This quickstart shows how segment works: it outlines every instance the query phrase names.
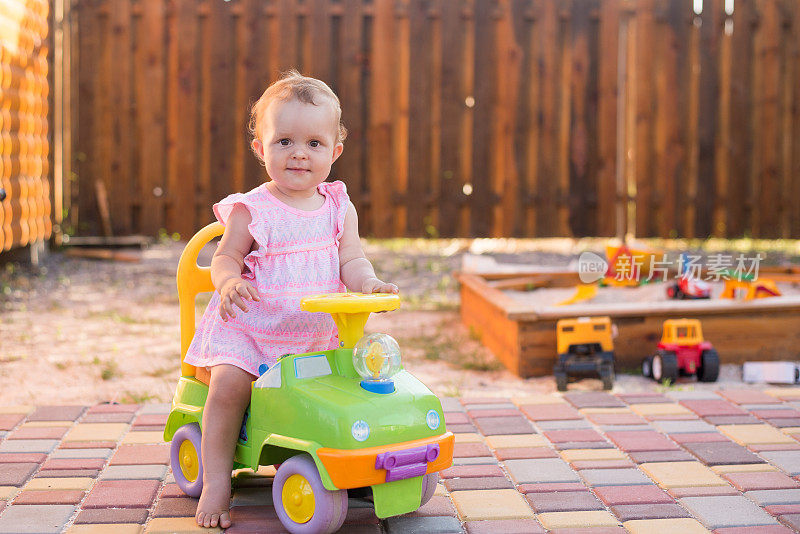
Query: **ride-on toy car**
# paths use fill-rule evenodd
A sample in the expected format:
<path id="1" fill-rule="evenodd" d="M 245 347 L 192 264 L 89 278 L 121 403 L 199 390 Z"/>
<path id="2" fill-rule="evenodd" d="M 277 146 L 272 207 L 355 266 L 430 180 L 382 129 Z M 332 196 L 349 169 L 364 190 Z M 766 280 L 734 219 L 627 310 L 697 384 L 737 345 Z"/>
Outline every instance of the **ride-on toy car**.
<path id="1" fill-rule="evenodd" d="M 557 388 L 560 392 L 566 390 L 569 376 L 597 374 L 602 381 L 604 389 L 612 389 L 614 378 L 614 359 L 611 320 L 607 317 L 585 317 L 566 319 L 562 319 L 557 322 L 557 344 L 558 358 L 553 370 L 556 380 Z"/>
<path id="2" fill-rule="evenodd" d="M 386 334 L 362 335 L 369 313 L 399 308 L 398 294 L 330 294 L 304 298 L 300 306 L 306 311 L 331 313 L 339 329 L 341 348 L 302 354 L 286 355 L 253 382 L 250 405 L 246 411 L 234 456 L 234 469 L 278 464 L 272 487 L 272 502 L 281 521 L 288 532 L 310 534 L 338 531 L 347 513 L 349 489 L 371 488 L 376 514 L 380 518 L 412 512 L 431 499 L 438 481 L 438 472 L 452 465 L 454 435 L 445 430 L 441 401 L 415 377 L 401 368 L 398 344 Z M 171 443 L 171 465 L 177 484 L 190 496 L 199 496 L 202 490 L 203 459 L 201 455 L 202 414 L 208 391 L 208 372 L 182 362 L 194 333 L 195 296 L 200 292 L 213 291 L 209 268 L 196 265 L 200 248 L 224 231 L 222 225 L 214 222 L 197 233 L 188 243 L 180 259 L 177 276 L 181 319 L 181 372 L 163 438 Z"/>
<path id="3" fill-rule="evenodd" d="M 700 321 L 695 319 L 673 319 L 664 321 L 662 337 L 658 345 L 656 355 L 646 357 L 642 363 L 642 372 L 645 377 L 650 377 L 660 382 L 672 381 L 676 380 L 680 373 L 688 375 L 696 374 L 699 380 L 705 382 L 713 382 L 717 380 L 719 373 L 719 355 L 710 342 L 704 341 Z"/>

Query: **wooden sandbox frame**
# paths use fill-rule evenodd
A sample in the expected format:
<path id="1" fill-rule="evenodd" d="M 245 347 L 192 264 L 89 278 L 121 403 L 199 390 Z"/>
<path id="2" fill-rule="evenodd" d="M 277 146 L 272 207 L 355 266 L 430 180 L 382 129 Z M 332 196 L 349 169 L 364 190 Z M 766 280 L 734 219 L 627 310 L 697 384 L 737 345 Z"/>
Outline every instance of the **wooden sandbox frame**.
<path id="1" fill-rule="evenodd" d="M 527 271 L 523 273 L 459 273 L 462 320 L 510 371 L 521 377 L 551 375 L 556 356 L 556 323 L 560 318 L 608 315 L 620 331 L 614 342 L 617 369 L 638 368 L 643 357 L 654 352 L 661 335 L 663 321 L 667 319 L 696 318 L 701 320 L 705 338 L 713 343 L 723 363 L 742 363 L 746 361 L 783 360 L 800 360 L 800 296 L 785 296 L 747 301 L 721 300 L 678 301 L 601 304 L 581 303 L 564 306 L 534 306 L 517 301 L 502 292 L 499 288 L 540 284 L 549 287 L 577 286 L 580 282 L 576 272 Z"/>

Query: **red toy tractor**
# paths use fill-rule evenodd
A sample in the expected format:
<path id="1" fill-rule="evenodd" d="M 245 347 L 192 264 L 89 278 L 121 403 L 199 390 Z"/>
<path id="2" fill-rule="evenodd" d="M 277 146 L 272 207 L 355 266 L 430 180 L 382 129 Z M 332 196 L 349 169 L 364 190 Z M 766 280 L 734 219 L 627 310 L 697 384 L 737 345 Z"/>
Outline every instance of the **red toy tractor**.
<path id="1" fill-rule="evenodd" d="M 646 357 L 642 363 L 642 372 L 645 377 L 650 377 L 660 382 L 674 382 L 680 373 L 688 375 L 696 374 L 699 380 L 705 382 L 713 382 L 717 380 L 719 373 L 719 358 L 718 354 L 710 342 L 704 341 L 700 321 L 695 319 L 676 319 L 664 321 L 662 337 L 655 355 Z"/>
<path id="2" fill-rule="evenodd" d="M 674 283 L 667 286 L 667 296 L 671 299 L 709 299 L 711 292 L 711 285 L 704 281 L 690 276 L 679 276 Z"/>

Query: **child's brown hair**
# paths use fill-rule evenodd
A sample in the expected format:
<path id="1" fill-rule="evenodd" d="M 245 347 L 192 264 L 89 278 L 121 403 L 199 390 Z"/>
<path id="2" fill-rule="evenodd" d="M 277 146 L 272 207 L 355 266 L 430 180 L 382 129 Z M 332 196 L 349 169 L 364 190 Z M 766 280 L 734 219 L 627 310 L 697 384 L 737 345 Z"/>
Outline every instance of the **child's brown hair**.
<path id="1" fill-rule="evenodd" d="M 337 130 L 336 142 L 343 142 L 347 135 L 347 130 L 341 120 L 341 109 L 340 102 L 337 96 L 327 84 L 318 79 L 301 75 L 297 70 L 292 69 L 282 74 L 280 79 L 269 86 L 252 106 L 248 126 L 248 130 L 253 137 L 257 138 L 257 127 L 270 103 L 276 100 L 283 101 L 294 99 L 307 104 L 320 105 L 319 97 L 328 99 L 332 105 L 336 116 Z M 256 153 L 257 157 L 262 158 Z"/>

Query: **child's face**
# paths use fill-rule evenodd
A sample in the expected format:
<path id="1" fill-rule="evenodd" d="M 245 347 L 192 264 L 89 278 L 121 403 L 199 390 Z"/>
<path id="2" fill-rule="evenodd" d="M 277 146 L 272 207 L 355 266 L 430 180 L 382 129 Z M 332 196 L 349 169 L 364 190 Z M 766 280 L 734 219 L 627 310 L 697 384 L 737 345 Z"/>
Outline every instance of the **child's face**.
<path id="1" fill-rule="evenodd" d="M 328 177 L 332 164 L 341 154 L 344 145 L 336 140 L 338 125 L 333 107 L 324 101 L 320 105 L 308 104 L 296 100 L 284 101 L 275 101 L 268 106 L 263 118 L 259 137 L 253 141 L 254 148 L 263 158 L 269 177 L 282 189 L 286 192 L 310 193 Z"/>

